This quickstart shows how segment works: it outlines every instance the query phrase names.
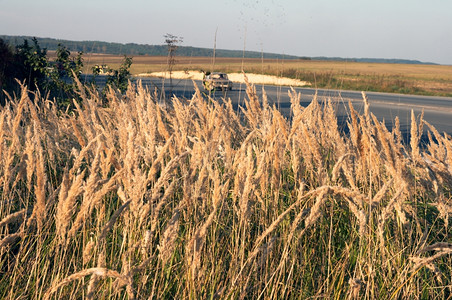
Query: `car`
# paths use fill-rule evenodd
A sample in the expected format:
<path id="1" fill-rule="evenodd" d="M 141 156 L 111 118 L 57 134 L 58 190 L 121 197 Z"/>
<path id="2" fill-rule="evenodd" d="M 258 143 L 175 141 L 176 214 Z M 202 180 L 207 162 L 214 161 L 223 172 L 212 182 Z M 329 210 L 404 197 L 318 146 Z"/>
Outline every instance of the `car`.
<path id="1" fill-rule="evenodd" d="M 229 89 L 227 90 L 232 90 L 233 82 L 228 79 L 228 75 L 226 73 L 218 72 L 214 72 L 212 73 L 206 73 L 204 76 L 203 81 L 203 85 L 205 90 L 212 91 L 218 89 L 224 90 Z"/>

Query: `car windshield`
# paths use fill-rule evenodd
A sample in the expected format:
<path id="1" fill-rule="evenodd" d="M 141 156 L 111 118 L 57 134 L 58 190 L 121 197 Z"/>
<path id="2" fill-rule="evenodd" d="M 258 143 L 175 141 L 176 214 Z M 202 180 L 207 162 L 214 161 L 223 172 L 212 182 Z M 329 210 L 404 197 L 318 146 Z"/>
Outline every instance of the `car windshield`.
<path id="1" fill-rule="evenodd" d="M 227 75 L 222 73 L 220 74 L 212 74 L 212 79 L 227 79 Z"/>

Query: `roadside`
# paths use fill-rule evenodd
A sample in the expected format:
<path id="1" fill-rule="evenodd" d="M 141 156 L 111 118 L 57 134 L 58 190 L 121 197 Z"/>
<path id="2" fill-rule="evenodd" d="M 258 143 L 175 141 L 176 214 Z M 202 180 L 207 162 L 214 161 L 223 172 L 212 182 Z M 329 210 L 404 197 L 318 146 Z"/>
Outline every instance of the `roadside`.
<path id="1" fill-rule="evenodd" d="M 273 76 L 270 82 L 259 79 L 260 83 L 269 85 L 275 82 L 281 82 L 282 78 L 288 78 L 310 83 L 315 88 L 396 93 L 415 95 L 442 96 L 452 97 L 452 66 L 440 65 L 396 64 L 382 63 L 368 63 L 348 61 L 311 61 L 263 59 L 250 59 L 217 57 L 213 66 L 211 57 L 188 57 L 178 56 L 175 68 L 184 73 L 188 72 L 206 70 L 230 74 L 239 73 L 243 69 L 251 81 L 251 74 L 263 74 L 269 76 Z M 138 55 L 134 57 L 130 72 L 135 76 L 147 75 L 167 70 L 167 57 Z M 88 54 L 85 72 L 90 72 L 92 65 L 97 64 L 108 64 L 109 67 L 118 68 L 122 57 L 113 55 Z M 301 86 L 292 82 L 288 85 Z"/>
<path id="2" fill-rule="evenodd" d="M 289 86 L 300 87 L 311 86 L 310 82 L 284 77 L 280 77 L 268 75 L 249 73 L 243 74 L 245 73 L 228 73 L 228 77 L 232 82 L 237 83 L 245 83 L 245 75 L 249 83 L 256 84 L 268 85 L 285 86 Z M 182 79 L 203 80 L 203 73 L 198 71 L 174 71 L 171 75 L 173 79 Z M 148 77 L 169 78 L 169 72 L 153 72 L 151 73 L 143 73 L 136 75 L 139 77 Z"/>

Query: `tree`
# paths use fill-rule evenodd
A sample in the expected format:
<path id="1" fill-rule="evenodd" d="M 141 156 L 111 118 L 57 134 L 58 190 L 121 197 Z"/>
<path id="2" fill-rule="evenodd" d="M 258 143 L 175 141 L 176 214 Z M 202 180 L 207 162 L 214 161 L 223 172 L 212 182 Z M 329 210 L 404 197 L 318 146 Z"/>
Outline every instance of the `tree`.
<path id="1" fill-rule="evenodd" d="M 58 47 L 56 53 L 57 58 L 50 68 L 49 76 L 51 80 L 50 82 L 52 95 L 63 102 L 67 102 L 68 99 L 76 97 L 78 88 L 75 82 L 75 79 L 80 80 L 80 76 L 83 68 L 83 57 L 82 59 L 83 52 L 79 52 L 75 57 L 71 56 L 71 52 L 62 44 L 58 44 Z"/>
<path id="2" fill-rule="evenodd" d="M 14 75 L 15 69 L 13 65 L 14 61 L 14 53 L 12 47 L 5 43 L 3 39 L 0 39 L 0 105 L 4 105 L 4 96 L 1 91 L 5 90 L 7 91 L 11 90 L 11 89 L 14 84 Z"/>
<path id="3" fill-rule="evenodd" d="M 83 52 L 78 52 L 78 54 L 75 58 L 71 58 L 71 53 L 63 44 L 59 44 L 56 53 L 57 57 L 55 63 L 56 61 L 56 66 L 58 70 L 59 77 L 64 78 L 64 77 L 79 78 L 83 66 L 83 62 L 82 58 Z M 75 77 L 74 76 L 75 73 Z"/>
<path id="4" fill-rule="evenodd" d="M 48 89 L 47 72 L 48 61 L 47 58 L 47 51 L 39 46 L 37 39 L 33 38 L 32 40 L 33 44 L 29 44 L 28 40 L 24 40 L 24 43 L 13 48 L 2 40 L 0 40 L 0 101 L 3 106 L 5 103 L 5 97 L 3 90 L 10 94 L 18 93 L 20 88 L 16 81 L 24 82 L 28 85 L 28 89 L 33 91 L 38 89 L 42 91 Z"/>
<path id="5" fill-rule="evenodd" d="M 49 62 L 47 55 L 47 50 L 40 47 L 36 38 L 32 38 L 32 46 L 26 38 L 22 44 L 17 46 L 15 50 L 0 38 L 0 105 L 5 104 L 3 89 L 10 94 L 20 92 L 20 86 L 17 84 L 16 79 L 27 84 L 30 91 L 39 90 L 44 93 L 49 95 L 60 107 L 66 107 L 71 104 L 73 98 L 78 99 L 78 87 L 75 81 L 76 79 L 80 80 L 83 66 L 83 51 L 74 56 L 64 45 L 59 44 L 56 53 L 56 57 L 55 61 Z M 107 85 L 111 85 L 120 90 L 125 91 L 131 78 L 130 66 L 132 65 L 132 57 L 127 57 L 125 54 L 123 62 L 118 70 L 112 70 L 111 74 L 107 75 Z"/>
<path id="6" fill-rule="evenodd" d="M 33 46 L 29 46 L 28 40 L 25 39 L 23 44 L 16 47 L 15 62 L 17 70 L 17 79 L 26 81 L 30 90 L 35 90 L 39 89 L 43 91 L 48 89 L 48 68 L 47 50 L 46 48 L 42 49 L 39 44 L 37 38 L 32 38 Z"/>
<path id="7" fill-rule="evenodd" d="M 111 75 L 107 75 L 107 82 L 106 80 L 107 85 L 111 85 L 117 88 L 121 91 L 123 92 L 127 89 L 129 80 L 131 79 L 130 67 L 132 64 L 132 57 L 128 57 L 124 54 L 124 58 L 119 70 L 112 70 L 112 74 Z"/>
<path id="8" fill-rule="evenodd" d="M 46 48 L 41 48 L 36 38 L 32 38 L 32 46 L 26 38 L 23 43 L 15 47 L 15 51 L 2 40 L 0 40 L 0 88 L 5 90 L 9 93 L 19 92 L 19 86 L 15 80 L 25 83 L 30 91 L 39 90 L 56 99 L 59 104 L 65 104 L 70 103 L 69 99 L 77 97 L 77 86 L 73 80 L 77 77 L 79 80 L 83 65 L 82 52 L 79 52 L 77 56 L 73 57 L 68 49 L 64 46 L 60 44 L 58 46 L 56 62 L 49 62 Z M 1 93 L 0 101 L 4 99 L 3 93 Z"/>
<path id="9" fill-rule="evenodd" d="M 175 60 L 174 56 L 179 44 L 183 42 L 183 38 L 171 34 L 167 34 L 164 36 L 165 40 L 165 44 L 167 45 L 168 51 L 168 55 L 167 62 L 169 75 L 170 85 L 170 96 L 172 93 L 172 73 L 173 67 L 175 64 Z"/>

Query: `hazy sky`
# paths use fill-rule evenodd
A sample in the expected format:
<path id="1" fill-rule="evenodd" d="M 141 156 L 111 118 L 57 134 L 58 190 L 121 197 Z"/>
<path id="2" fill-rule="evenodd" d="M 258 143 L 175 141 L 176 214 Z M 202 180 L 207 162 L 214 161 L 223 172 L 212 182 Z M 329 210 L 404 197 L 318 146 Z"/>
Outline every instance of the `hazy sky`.
<path id="1" fill-rule="evenodd" d="M 324 56 L 388 58 L 412 59 L 452 65 L 452 0 L 235 0 L 79 0 L 75 1 L 59 0 L 0 0 L 0 34 L 13 35 L 26 35 L 74 40 L 96 40 L 112 42 L 148 44 L 163 44 L 165 34 L 169 33 L 185 38 L 182 45 L 212 48 L 217 30 L 217 49 L 252 50 L 302 56 Z"/>

